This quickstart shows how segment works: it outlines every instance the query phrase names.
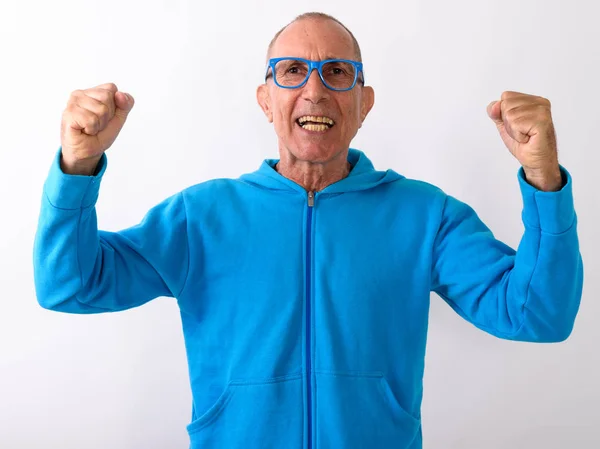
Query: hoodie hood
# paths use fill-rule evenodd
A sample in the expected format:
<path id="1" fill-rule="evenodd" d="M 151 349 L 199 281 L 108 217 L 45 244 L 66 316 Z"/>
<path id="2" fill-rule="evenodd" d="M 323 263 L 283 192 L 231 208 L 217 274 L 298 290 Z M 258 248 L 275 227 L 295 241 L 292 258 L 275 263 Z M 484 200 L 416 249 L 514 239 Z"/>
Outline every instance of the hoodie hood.
<path id="1" fill-rule="evenodd" d="M 395 181 L 404 178 L 393 170 L 379 171 L 375 170 L 373 164 L 362 151 L 350 147 L 347 159 L 352 167 L 348 176 L 335 183 L 328 186 L 320 192 L 325 193 L 339 193 L 371 189 L 379 185 Z M 254 172 L 242 175 L 239 180 L 272 190 L 298 191 L 306 195 L 306 190 L 302 186 L 278 173 L 274 168 L 280 159 L 265 159 L 259 168 Z"/>

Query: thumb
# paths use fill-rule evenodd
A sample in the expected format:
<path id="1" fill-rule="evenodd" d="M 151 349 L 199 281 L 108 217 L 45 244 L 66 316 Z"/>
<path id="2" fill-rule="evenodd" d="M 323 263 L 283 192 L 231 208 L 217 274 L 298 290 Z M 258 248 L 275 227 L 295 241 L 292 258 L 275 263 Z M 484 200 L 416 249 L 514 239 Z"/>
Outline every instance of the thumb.
<path id="1" fill-rule="evenodd" d="M 122 128 L 126 120 L 129 113 L 133 107 L 134 103 L 134 100 L 132 96 L 120 91 L 115 93 L 115 113 L 112 119 L 108 123 L 105 129 L 99 133 L 105 138 L 110 140 L 114 140 Z"/>
<path id="2" fill-rule="evenodd" d="M 490 118 L 498 125 L 503 124 L 503 122 L 501 114 L 501 101 L 492 101 L 487 107 L 487 113 Z"/>
<path id="3" fill-rule="evenodd" d="M 107 148 L 112 144 L 120 132 L 133 106 L 134 101 L 132 96 L 123 92 L 117 92 L 115 95 L 115 114 L 103 130 L 98 133 L 98 138 L 103 141 L 107 142 Z"/>
<path id="4" fill-rule="evenodd" d="M 129 94 L 119 91 L 115 95 L 115 104 L 116 108 L 115 112 L 115 116 L 119 115 L 123 120 L 124 123 L 128 113 L 130 112 L 134 105 L 134 101 L 133 97 Z"/>

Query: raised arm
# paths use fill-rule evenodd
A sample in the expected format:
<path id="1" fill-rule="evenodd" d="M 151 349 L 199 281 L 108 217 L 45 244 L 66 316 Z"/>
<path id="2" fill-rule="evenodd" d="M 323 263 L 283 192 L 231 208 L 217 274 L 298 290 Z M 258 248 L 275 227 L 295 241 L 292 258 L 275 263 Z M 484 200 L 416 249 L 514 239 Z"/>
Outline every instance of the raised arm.
<path id="1" fill-rule="evenodd" d="M 583 268 L 577 233 L 577 218 L 573 207 L 572 181 L 568 172 L 562 168 L 566 184 L 559 192 L 543 192 L 526 183 L 522 169 L 519 176 L 524 205 L 522 217 L 525 230 L 517 251 L 499 241 L 479 218 L 472 208 L 452 197 L 447 195 L 433 253 L 432 290 L 439 294 L 461 316 L 479 328 L 495 336 L 506 339 L 539 342 L 557 342 L 566 339 L 571 333 L 580 303 L 583 281 Z"/>
<path id="2" fill-rule="evenodd" d="M 106 150 L 114 141 L 133 105 L 132 98 L 118 91 L 112 83 L 83 91 L 74 91 L 63 117 L 61 147 L 57 152 L 44 186 L 33 254 L 35 287 L 38 301 L 43 308 L 72 313 L 95 313 L 123 310 L 138 306 L 158 296 L 178 296 L 185 284 L 188 267 L 187 223 L 185 203 L 182 192 L 172 196 L 150 210 L 139 224 L 118 232 L 98 231 L 95 205 L 97 200 L 101 181 L 107 166 Z"/>

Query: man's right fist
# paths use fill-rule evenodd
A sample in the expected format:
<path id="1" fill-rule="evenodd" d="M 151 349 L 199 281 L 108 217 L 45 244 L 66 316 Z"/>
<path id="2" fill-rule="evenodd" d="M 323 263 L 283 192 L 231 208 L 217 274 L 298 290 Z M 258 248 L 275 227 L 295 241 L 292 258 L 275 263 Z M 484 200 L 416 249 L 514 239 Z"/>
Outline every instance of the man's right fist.
<path id="1" fill-rule="evenodd" d="M 134 100 L 132 96 L 120 91 L 114 83 L 108 83 L 84 90 L 76 90 L 72 92 L 62 116 L 61 131 L 61 142 L 62 148 L 61 169 L 67 174 L 93 175 L 97 165 L 103 154 L 114 142 L 125 122 L 128 114 L 134 105 Z"/>

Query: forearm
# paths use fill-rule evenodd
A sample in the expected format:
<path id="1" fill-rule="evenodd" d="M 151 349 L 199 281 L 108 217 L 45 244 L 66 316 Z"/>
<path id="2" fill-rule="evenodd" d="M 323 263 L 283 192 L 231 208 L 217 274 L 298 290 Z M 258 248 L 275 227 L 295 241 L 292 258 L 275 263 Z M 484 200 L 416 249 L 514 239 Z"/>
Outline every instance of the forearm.
<path id="1" fill-rule="evenodd" d="M 34 270 L 36 291 L 39 304 L 51 310 L 74 313 L 94 313 L 123 310 L 137 306 L 159 296 L 173 296 L 181 291 L 186 278 L 188 265 L 187 222 L 184 199 L 182 194 L 173 195 L 150 210 L 142 222 L 125 230 L 114 232 L 98 230 L 95 205 L 98 197 L 100 182 L 106 167 L 106 159 L 100 164 L 98 176 L 72 176 L 60 171 L 58 153 L 45 183 L 34 247 Z"/>
<path id="2" fill-rule="evenodd" d="M 525 181 L 524 173 L 520 170 L 519 178 L 524 204 L 522 217 L 525 231 L 517 252 L 497 239 L 469 206 L 451 197 L 447 197 L 434 250 L 432 286 L 459 314 L 476 326 L 498 337 L 517 340 L 545 342 L 562 340 L 570 333 L 578 308 L 582 289 L 583 271 L 576 226 L 577 220 L 573 205 L 572 186 L 567 171 L 561 172 L 567 182 L 561 190 L 556 192 L 542 192 Z"/>
<path id="3" fill-rule="evenodd" d="M 55 157 L 44 186 L 38 223 L 34 244 L 34 273 L 37 298 L 41 306 L 48 309 L 76 313 L 92 313 L 105 311 L 105 307 L 85 305 L 82 300 L 87 295 L 84 290 L 86 273 L 91 273 L 100 250 L 95 207 L 99 190 L 100 177 L 83 176 L 74 176 L 64 172 L 62 168 L 62 154 L 60 149 Z"/>
<path id="4" fill-rule="evenodd" d="M 516 255 L 515 262 L 505 293 L 507 305 L 512 305 L 514 317 L 518 317 L 518 325 L 513 334 L 505 337 L 512 339 L 526 341 L 549 342 L 561 341 L 570 336 L 579 307 L 583 280 L 583 267 L 580 253 L 575 220 L 570 228 L 558 234 L 548 233 L 542 230 L 533 228 L 526 230 Z"/>
<path id="5" fill-rule="evenodd" d="M 93 207 L 84 209 L 59 209 L 52 205 L 46 195 L 44 195 L 34 244 L 34 274 L 37 298 L 40 305 L 47 309 L 72 313 L 93 313 L 107 311 L 103 307 L 86 305 L 82 300 L 85 296 L 83 272 L 90 272 L 90 266 L 96 258 L 99 247 L 95 214 Z"/>
<path id="6" fill-rule="evenodd" d="M 560 187 L 555 191 L 543 191 L 530 188 L 524 181 L 532 185 L 524 168 L 521 178 L 522 192 L 524 204 L 523 219 L 526 230 L 517 254 L 516 267 L 530 267 L 531 274 L 527 287 L 524 305 L 524 322 L 520 330 L 522 338 L 531 338 L 545 341 L 562 340 L 570 334 L 578 310 L 583 281 L 583 268 L 577 231 L 577 218 L 573 204 L 572 187 L 568 173 L 559 167 Z"/>

